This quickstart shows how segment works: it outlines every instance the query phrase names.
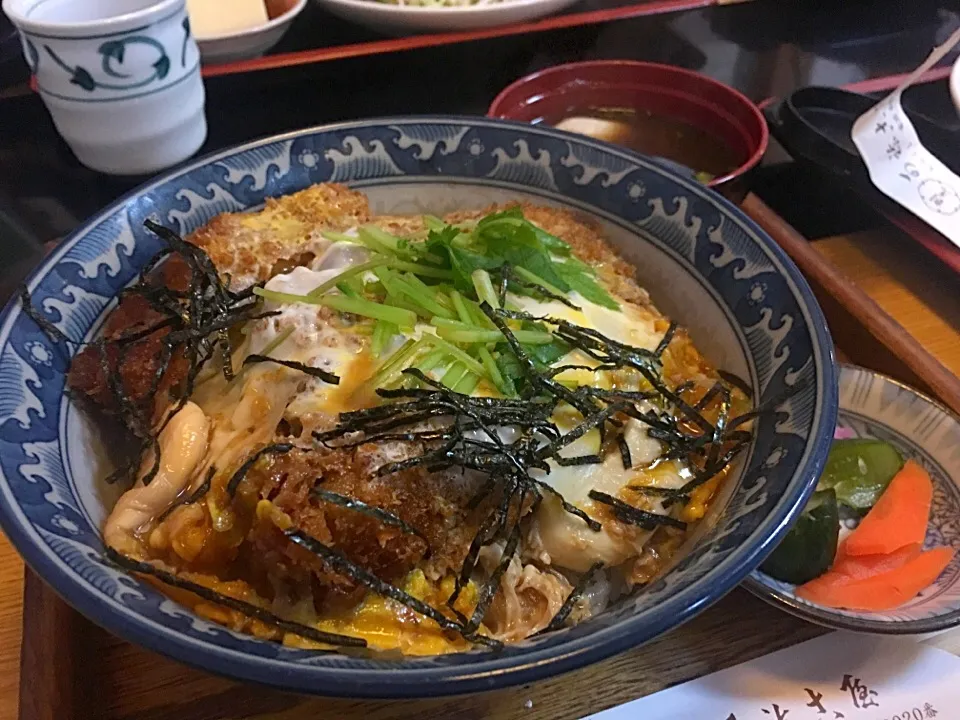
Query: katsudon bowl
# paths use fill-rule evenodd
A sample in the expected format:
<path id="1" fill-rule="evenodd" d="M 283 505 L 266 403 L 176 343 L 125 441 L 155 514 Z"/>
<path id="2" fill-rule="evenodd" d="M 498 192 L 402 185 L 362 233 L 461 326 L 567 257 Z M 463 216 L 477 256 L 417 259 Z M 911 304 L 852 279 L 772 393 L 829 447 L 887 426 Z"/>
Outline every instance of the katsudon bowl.
<path id="1" fill-rule="evenodd" d="M 773 241 L 735 207 L 715 193 L 629 151 L 550 129 L 481 118 L 410 117 L 356 122 L 304 130 L 229 149 L 171 171 L 136 190 L 87 222 L 46 259 L 26 284 L 46 332 L 15 298 L 4 310 L 0 330 L 0 522 L 29 565 L 76 609 L 115 634 L 207 671 L 299 692 L 358 697 L 409 697 L 474 692 L 528 682 L 583 666 L 658 637 L 706 608 L 743 580 L 778 543 L 811 494 L 828 452 L 836 420 L 837 395 L 832 345 L 822 313 L 801 274 Z M 569 209 L 592 222 L 636 269 L 637 279 L 661 311 L 686 327 L 703 356 L 749 384 L 755 403 L 771 410 L 755 422 L 753 438 L 708 510 L 665 570 L 646 586 L 613 602 L 606 610 L 574 626 L 536 636 L 504 647 L 425 657 L 311 651 L 257 639 L 209 622 L 105 559 L 101 528 L 117 492 L 102 481 L 109 455 L 97 424 L 65 392 L 65 374 L 72 356 L 97 333 L 119 295 L 160 247 L 144 227 L 148 218 L 189 234 L 221 213 L 259 209 L 266 201 L 323 182 L 344 183 L 366 194 L 375 214 L 438 214 L 518 200 Z"/>

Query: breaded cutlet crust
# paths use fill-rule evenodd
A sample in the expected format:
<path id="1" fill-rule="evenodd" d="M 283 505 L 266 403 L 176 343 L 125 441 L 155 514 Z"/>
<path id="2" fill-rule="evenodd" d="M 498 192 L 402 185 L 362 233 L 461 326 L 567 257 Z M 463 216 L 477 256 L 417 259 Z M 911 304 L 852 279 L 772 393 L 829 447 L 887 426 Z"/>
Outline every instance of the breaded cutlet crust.
<path id="1" fill-rule="evenodd" d="M 429 473 L 423 468 L 414 468 L 377 478 L 376 469 L 385 461 L 380 450 L 373 443 L 350 449 L 316 449 L 307 453 L 299 450 L 273 458 L 267 466 L 252 471 L 247 477 L 260 488 L 260 493 L 293 520 L 294 524 L 322 542 L 341 551 L 348 559 L 388 581 L 398 580 L 427 558 L 426 572 L 437 577 L 460 568 L 469 545 L 488 507 L 486 503 L 471 511 L 465 509 L 473 488 L 442 472 Z M 255 523 L 247 539 L 259 550 L 254 557 L 264 557 L 310 571 L 324 584 L 346 593 L 358 587 L 353 579 L 329 571 L 316 556 L 294 545 L 268 523 Z M 332 504 L 311 493 L 316 488 L 351 498 L 394 515 L 424 536 L 413 535 L 358 512 Z"/>
<path id="2" fill-rule="evenodd" d="M 235 288 L 266 280 L 274 274 L 274 266 L 282 260 L 312 253 L 318 244 L 323 245 L 322 231 L 344 231 L 370 222 L 370 211 L 367 197 L 340 184 L 320 184 L 280 198 L 268 198 L 263 209 L 256 212 L 225 213 L 217 216 L 186 239 L 205 250 L 221 274 L 230 274 Z"/>
<path id="3" fill-rule="evenodd" d="M 426 231 L 422 216 L 372 216 L 366 196 L 339 184 L 319 184 L 286 196 L 268 199 L 263 209 L 253 213 L 223 213 L 188 238 L 207 252 L 220 272 L 230 274 L 238 286 L 269 279 L 283 260 L 302 258 L 307 263 L 322 245 L 324 231 L 344 231 L 369 223 L 399 235 L 412 235 Z M 635 283 L 633 268 L 603 239 L 602 234 L 590 218 L 565 209 L 521 203 L 488 206 L 479 210 L 459 211 L 445 215 L 446 222 L 455 223 L 479 219 L 488 214 L 519 206 L 527 219 L 570 244 L 575 256 L 595 269 L 600 277 L 617 296 L 641 306 L 649 305 L 649 295 Z"/>

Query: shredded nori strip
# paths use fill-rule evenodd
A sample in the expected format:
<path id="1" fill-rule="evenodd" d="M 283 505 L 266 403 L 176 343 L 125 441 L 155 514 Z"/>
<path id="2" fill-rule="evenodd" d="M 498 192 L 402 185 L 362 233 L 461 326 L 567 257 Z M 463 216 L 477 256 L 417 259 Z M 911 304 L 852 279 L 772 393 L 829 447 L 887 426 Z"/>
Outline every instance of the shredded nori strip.
<path id="1" fill-rule="evenodd" d="M 719 454 L 722 447 L 731 406 L 732 398 L 729 388 L 721 386 L 719 392 L 720 400 L 717 419 L 714 423 L 715 427 L 709 454 L 710 462 L 713 462 Z"/>
<path id="2" fill-rule="evenodd" d="M 426 543 L 428 552 L 430 548 L 428 539 L 422 532 L 413 527 L 396 515 L 382 508 L 370 505 L 360 500 L 320 488 L 316 486 L 311 490 L 311 494 L 324 501 L 365 515 L 378 520 L 382 523 L 399 529 L 406 533 L 420 538 Z"/>
<path id="3" fill-rule="evenodd" d="M 615 403 L 608 406 L 586 417 L 574 428 L 564 435 L 541 448 L 537 453 L 537 458 L 557 457 L 560 449 L 576 441 L 592 429 L 601 426 L 606 422 L 616 413 L 627 407 L 622 403 Z"/>
<path id="4" fill-rule="evenodd" d="M 500 512 L 491 512 L 484 520 L 471 542 L 459 573 L 455 580 L 455 588 L 447 602 L 447 606 L 452 609 L 462 590 L 467 584 L 476 567 L 480 550 L 485 546 L 493 542 L 498 531 L 499 522 L 502 516 Z M 465 625 L 467 620 L 460 616 Z"/>
<path id="5" fill-rule="evenodd" d="M 603 462 L 597 454 L 566 458 L 558 452 L 593 428 L 624 427 L 616 415 L 621 412 L 646 424 L 650 436 L 666 444 L 668 456 L 707 462 L 686 487 L 666 492 L 666 502 L 673 502 L 723 469 L 751 437 L 731 428 L 727 420 L 730 392 L 721 384 L 695 407 L 680 398 L 686 387 L 671 391 L 660 378 L 660 357 L 677 328 L 670 327 L 656 353 L 616 343 L 593 330 L 559 320 L 494 309 L 483 303 L 481 308 L 503 334 L 530 385 L 519 399 L 477 398 L 455 393 L 416 370 L 407 371 L 427 387 L 377 391 L 382 398 L 396 402 L 341 415 L 339 427 L 315 436 L 326 444 L 351 435 L 346 447 L 384 439 L 423 443 L 423 453 L 377 469 L 380 476 L 424 465 L 429 472 L 455 466 L 487 473 L 487 478 L 469 503 L 471 509 L 498 491 L 500 503 L 485 518 L 472 541 L 456 581 L 455 591 L 447 603 L 451 607 L 476 569 L 480 550 L 498 540 L 510 543 L 519 527 L 506 528 L 512 502 L 530 496 L 537 502 L 546 493 L 557 495 L 566 511 L 582 519 L 593 530 L 601 530 L 601 524 L 562 498 L 549 484 L 529 476 L 548 458 L 562 465 Z M 636 368 L 654 389 L 637 391 L 607 390 L 587 387 L 572 389 L 552 379 L 565 368 L 538 369 L 505 323 L 506 318 L 543 322 L 555 326 L 559 337 L 599 362 L 601 369 Z M 673 518 L 643 511 L 604 493 L 592 491 L 590 498 L 612 506 L 616 519 L 652 530 L 661 525 L 685 529 L 686 524 Z M 581 421 L 566 434 L 560 433 L 550 418 L 561 401 L 571 405 L 581 414 Z M 484 585 L 478 610 L 485 610 L 500 584 L 496 572 Z M 708 422 L 699 411 L 719 396 L 721 405 L 717 423 Z M 621 429 L 616 439 L 625 468 L 632 468 L 633 461 Z M 514 441 L 506 444 L 496 431 L 506 427 L 514 427 Z M 428 422 L 441 424 L 439 429 L 402 431 Z M 637 403 L 652 401 L 663 409 L 641 410 Z M 498 567 L 501 576 L 510 560 L 509 552 Z M 467 430 L 482 432 L 480 439 L 469 439 Z M 478 627 L 476 612 L 467 629 Z M 681 422 L 696 426 L 695 433 Z"/>
<path id="6" fill-rule="evenodd" d="M 629 470 L 633 468 L 633 463 L 629 446 L 623 434 L 620 434 L 617 438 L 617 442 L 621 457 L 622 465 L 625 470 Z"/>
<path id="7" fill-rule="evenodd" d="M 522 346 L 506 324 L 504 317 L 515 318 L 519 313 L 494 310 L 485 302 L 480 305 L 481 309 L 502 333 L 506 339 L 511 350 L 516 357 L 528 380 L 532 383 L 534 387 L 565 401 L 579 411 L 585 417 L 589 416 L 596 408 L 587 403 L 583 398 L 553 379 L 538 373 L 536 365 L 524 350 Z M 539 319 L 527 314 L 523 314 L 525 319 L 534 320 Z"/>
<path id="8" fill-rule="evenodd" d="M 216 467 L 211 465 L 203 482 L 193 493 L 188 496 L 177 500 L 172 504 L 157 518 L 157 523 L 161 522 L 165 519 L 177 508 L 184 505 L 195 504 L 207 494 L 211 488 L 213 478 L 216 472 Z"/>
<path id="9" fill-rule="evenodd" d="M 104 552 L 107 559 L 114 564 L 126 570 L 154 577 L 166 584 L 192 593 L 205 600 L 221 605 L 284 631 L 321 643 L 342 647 L 364 648 L 368 645 L 363 638 L 354 637 L 326 632 L 297 622 L 286 620 L 261 607 L 226 595 L 162 569 L 150 563 L 140 561 L 120 553 L 107 545 Z"/>
<path id="10" fill-rule="evenodd" d="M 729 432 L 749 421 L 770 413 L 775 411 L 778 406 L 785 401 L 805 388 L 808 383 L 804 380 L 799 380 L 794 385 L 789 387 L 779 394 L 762 403 L 753 410 L 738 416 L 730 421 L 727 427 Z"/>
<path id="11" fill-rule="evenodd" d="M 663 337 L 654 351 L 654 355 L 660 358 L 668 347 L 674 336 L 678 327 L 677 322 L 671 321 L 669 326 Z"/>
<path id="12" fill-rule="evenodd" d="M 546 490 L 551 494 L 558 498 L 564 510 L 584 521 L 592 531 L 599 532 L 602 528 L 602 524 L 589 516 L 586 512 L 568 502 L 561 493 L 547 483 L 538 480 L 537 485 Z"/>
<path id="13" fill-rule="evenodd" d="M 336 572 L 351 578 L 378 595 L 391 599 L 436 622 L 442 629 L 459 633 L 469 641 L 497 648 L 503 645 L 497 641 L 475 633 L 476 628 L 472 631 L 466 631 L 465 627 L 442 614 L 439 610 L 405 592 L 401 589 L 382 580 L 369 571 L 353 562 L 336 550 L 326 545 L 298 528 L 283 531 L 287 538 L 320 558 Z"/>
<path id="14" fill-rule="evenodd" d="M 218 354 L 222 373 L 229 380 L 234 375 L 230 361 L 233 350 L 228 330 L 236 325 L 273 314 L 261 312 L 261 301 L 253 292 L 252 287 L 240 292 L 232 292 L 220 277 L 212 261 L 202 249 L 184 240 L 171 230 L 148 219 L 144 225 L 167 245 L 146 263 L 135 283 L 122 291 L 120 297 L 138 295 L 162 318 L 150 324 L 138 323 L 117 336 L 101 338 L 88 345 L 98 357 L 102 374 L 114 406 L 109 411 L 117 415 L 139 443 L 136 455 L 109 477 L 108 481 L 132 477 L 148 452 L 154 452 L 153 463 L 142 478 L 146 485 L 156 476 L 160 466 L 158 436 L 191 396 L 201 368 Z M 154 373 L 147 391 L 135 400 L 128 391 L 122 370 L 127 353 L 136 343 L 164 330 Z M 151 274 L 161 263 L 175 255 L 184 262 L 189 273 L 188 288 L 182 292 L 166 286 Z M 186 377 L 168 391 L 170 402 L 160 423 L 153 420 L 156 397 L 175 357 L 186 359 Z M 24 287 L 21 292 L 25 312 L 52 338 L 78 346 L 84 344 L 69 339 L 30 304 L 28 291 Z"/>
<path id="15" fill-rule="evenodd" d="M 506 570 L 516 553 L 521 536 L 519 521 L 512 531 L 505 546 L 499 563 L 478 594 L 478 601 L 470 620 L 464 629 L 465 633 L 474 633 L 479 627 L 497 592 L 500 588 L 501 580 Z"/>
<path id="16" fill-rule="evenodd" d="M 541 285 L 537 283 L 527 281 L 519 277 L 513 270 L 509 264 L 505 263 L 496 270 L 500 275 L 500 305 L 503 306 L 505 297 L 505 286 L 511 283 L 525 290 L 530 291 L 547 299 L 559 302 L 579 312 L 581 308 L 573 303 L 566 297 L 553 292 Z"/>
<path id="17" fill-rule="evenodd" d="M 554 379 L 555 376 L 571 370 L 584 370 L 593 372 L 609 370 L 614 370 L 617 366 L 605 366 L 601 365 L 597 366 L 582 365 L 573 365 L 563 365 L 545 369 L 543 374 Z"/>
<path id="18" fill-rule="evenodd" d="M 579 579 L 577 583 L 565 600 L 561 607 L 551 620 L 549 624 L 540 632 L 545 633 L 557 630 L 562 628 L 570 614 L 594 577 L 603 567 L 603 562 L 597 562 L 590 567 Z"/>
<path id="19" fill-rule="evenodd" d="M 272 358 L 268 356 L 257 354 L 251 354 L 244 359 L 243 365 L 268 362 L 299 371 L 322 380 L 330 384 L 338 385 L 340 381 L 339 376 L 319 368 L 313 367 L 301 362 Z"/>
<path id="20" fill-rule="evenodd" d="M 740 452 L 746 447 L 747 443 L 740 443 L 729 450 L 702 470 L 697 472 L 695 478 L 687 483 L 683 486 L 675 491 L 677 495 L 687 495 L 695 489 L 710 480 L 725 469 Z"/>
<path id="21" fill-rule="evenodd" d="M 662 397 L 679 410 L 688 419 L 706 432 L 713 433 L 715 428 L 695 409 L 666 387 L 660 376 L 660 358 L 650 351 L 625 345 L 606 337 L 594 330 L 582 327 L 561 319 L 549 318 L 537 318 L 526 313 L 516 312 L 494 311 L 484 304 L 481 308 L 501 329 L 525 370 L 536 372 L 529 359 L 525 362 L 518 352 L 523 352 L 503 321 L 504 317 L 542 321 L 556 327 L 554 334 L 603 364 L 636 369 Z M 586 416 L 582 404 L 561 396 Z M 557 393 L 557 388 L 546 385 L 547 390 Z M 545 385 L 544 378 L 540 377 L 540 384 Z"/>
<path id="22" fill-rule="evenodd" d="M 564 467 L 573 466 L 578 466 L 594 464 L 600 464 L 603 462 L 603 458 L 596 454 L 589 454 L 591 455 L 586 455 L 571 457 L 559 456 L 559 455 L 553 458 L 557 464 Z"/>
<path id="23" fill-rule="evenodd" d="M 701 411 L 706 408 L 715 397 L 717 397 L 724 388 L 723 384 L 720 382 L 716 382 L 693 407 L 697 410 Z"/>
<path id="24" fill-rule="evenodd" d="M 727 383 L 739 389 L 748 399 L 752 399 L 754 395 L 753 390 L 747 382 L 736 374 L 725 370 L 717 370 L 718 376 Z"/>
<path id="25" fill-rule="evenodd" d="M 682 529 L 687 527 L 686 523 L 669 516 L 661 515 L 638 509 L 606 493 L 595 490 L 590 490 L 587 496 L 596 501 L 611 506 L 616 517 L 623 522 L 636 525 L 646 530 L 652 530 L 661 525 Z"/>
<path id="26" fill-rule="evenodd" d="M 234 496 L 238 487 L 245 477 L 247 473 L 260 458 L 267 454 L 284 454 L 289 452 L 294 449 L 294 445 L 290 443 L 276 443 L 264 447 L 249 456 L 233 475 L 226 486 L 226 491 L 230 498 Z"/>
<path id="27" fill-rule="evenodd" d="M 746 439 L 734 445 L 724 454 L 709 462 L 704 469 L 695 471 L 695 477 L 679 488 L 674 489 L 650 486 L 628 486 L 628 489 L 645 494 L 664 496 L 674 500 L 684 499 L 694 490 L 707 482 L 726 469 L 729 465 L 749 443 L 749 435 Z"/>
<path id="28" fill-rule="evenodd" d="M 498 290 L 498 299 L 500 307 L 504 307 L 506 303 L 506 296 L 510 279 L 508 273 L 504 272 L 499 272 L 500 280 Z"/>

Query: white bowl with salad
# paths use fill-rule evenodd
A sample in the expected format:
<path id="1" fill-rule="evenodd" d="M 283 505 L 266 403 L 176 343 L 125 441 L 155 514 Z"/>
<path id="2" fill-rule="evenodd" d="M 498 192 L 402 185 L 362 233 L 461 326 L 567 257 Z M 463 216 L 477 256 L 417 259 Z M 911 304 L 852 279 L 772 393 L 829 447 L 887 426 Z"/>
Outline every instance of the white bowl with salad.
<path id="1" fill-rule="evenodd" d="M 834 443 L 817 489 L 797 523 L 774 552 L 744 585 L 762 598 L 806 620 L 834 628 L 885 634 L 910 634 L 934 632 L 960 625 L 960 456 L 960 419 L 935 401 L 890 378 L 862 368 L 842 366 L 839 379 L 839 417 Z"/>
<path id="2" fill-rule="evenodd" d="M 316 0 L 319 4 L 332 14 L 345 20 L 359 24 L 388 35 L 405 35 L 436 32 L 452 32 L 477 30 L 525 22 L 552 14 L 574 4 L 578 0 Z"/>

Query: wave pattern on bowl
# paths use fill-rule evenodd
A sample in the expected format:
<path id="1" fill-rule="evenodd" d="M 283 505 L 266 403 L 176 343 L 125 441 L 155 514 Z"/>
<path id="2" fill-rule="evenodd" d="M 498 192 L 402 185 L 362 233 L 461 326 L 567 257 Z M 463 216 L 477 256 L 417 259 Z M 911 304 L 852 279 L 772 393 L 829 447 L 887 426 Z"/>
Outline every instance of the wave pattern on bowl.
<path id="1" fill-rule="evenodd" d="M 117 294 L 160 247 L 142 225 L 150 217 L 189 233 L 222 212 L 257 207 L 268 198 L 324 181 L 345 181 L 369 194 L 377 212 L 416 207 L 439 213 L 448 205 L 524 196 L 593 213 L 635 266 L 661 308 L 692 328 L 707 357 L 746 376 L 765 401 L 802 382 L 802 389 L 782 406 L 775 422 L 761 423 L 746 469 L 723 497 L 726 507 L 707 519 L 699 540 L 671 571 L 645 591 L 618 602 L 605 613 L 571 629 L 528 640 L 495 655 L 484 652 L 396 661 L 303 651 L 253 639 L 202 620 L 147 585 L 102 562 L 99 526 L 104 513 L 98 478 L 89 461 L 94 435 L 64 398 L 65 347 L 55 345 L 12 303 L 0 324 L 0 519 L 6 532 L 37 571 L 83 613 L 125 637 L 209 670 L 304 692 L 393 697 L 473 691 L 527 681 L 589 663 L 657 636 L 715 601 L 755 567 L 802 506 L 825 459 L 834 427 L 836 402 L 830 339 L 818 307 L 800 275 L 777 247 L 731 205 L 698 185 L 615 148 L 549 130 L 479 119 L 423 118 L 363 122 L 305 131 L 223 152 L 170 174 L 126 198 L 82 228 L 45 262 L 29 283 L 37 306 L 70 338 L 90 338 Z M 715 306 L 686 306 L 690 298 L 709 299 Z"/>

